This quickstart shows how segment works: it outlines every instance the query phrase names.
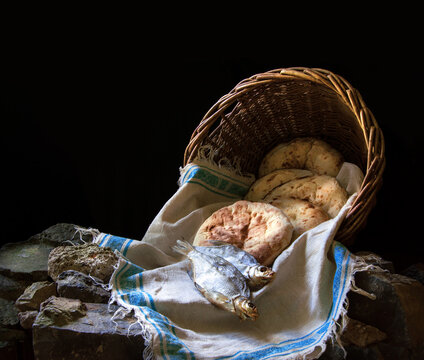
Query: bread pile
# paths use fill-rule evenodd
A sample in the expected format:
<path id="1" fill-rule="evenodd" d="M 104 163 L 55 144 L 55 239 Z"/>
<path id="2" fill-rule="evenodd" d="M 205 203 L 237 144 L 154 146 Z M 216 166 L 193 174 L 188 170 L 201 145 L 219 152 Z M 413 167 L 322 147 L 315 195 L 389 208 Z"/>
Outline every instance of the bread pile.
<path id="1" fill-rule="evenodd" d="M 258 178 L 251 186 L 244 199 L 224 208 L 218 210 L 213 214 L 201 225 L 194 239 L 194 244 L 199 246 L 208 245 L 208 240 L 220 240 L 234 245 L 253 255 L 262 265 L 270 265 L 279 254 L 295 239 L 302 234 L 323 222 L 335 217 L 346 202 L 348 197 L 346 190 L 337 182 L 336 177 L 344 161 L 341 154 L 324 141 L 314 138 L 297 138 L 289 142 L 280 144 L 273 149 L 263 158 L 258 171 Z"/>

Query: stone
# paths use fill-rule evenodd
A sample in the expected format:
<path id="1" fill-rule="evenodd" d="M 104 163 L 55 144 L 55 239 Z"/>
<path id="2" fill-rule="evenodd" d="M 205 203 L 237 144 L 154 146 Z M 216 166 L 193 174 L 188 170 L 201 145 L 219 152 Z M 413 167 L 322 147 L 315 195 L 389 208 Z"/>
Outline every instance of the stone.
<path id="1" fill-rule="evenodd" d="M 369 251 L 360 251 L 355 253 L 355 255 L 363 257 L 364 259 L 368 264 L 377 266 L 383 269 L 387 270 L 392 273 L 395 273 L 395 270 L 393 262 L 383 258 L 379 255 L 373 252 Z"/>
<path id="2" fill-rule="evenodd" d="M 86 307 L 84 303 L 77 299 L 71 299 L 53 296 L 42 303 L 40 307 L 40 311 L 36 318 L 33 327 L 36 323 L 39 326 L 47 326 L 51 325 L 58 326 L 62 326 L 72 322 L 79 318 L 85 316 L 86 312 Z"/>
<path id="3" fill-rule="evenodd" d="M 98 278 L 105 283 L 108 283 L 118 259 L 114 252 L 109 248 L 104 248 L 94 244 L 89 243 L 84 245 L 74 246 L 60 246 L 51 251 L 48 261 L 48 272 L 50 277 L 54 280 L 56 280 L 59 274 L 67 270 L 75 270 Z"/>
<path id="4" fill-rule="evenodd" d="M 33 355 L 32 342 L 32 338 L 31 334 L 21 329 L 6 329 L 0 328 L 0 359 L 9 360 L 30 360 L 34 359 Z"/>
<path id="5" fill-rule="evenodd" d="M 55 296 L 57 294 L 56 289 L 56 284 L 52 282 L 46 281 L 36 282 L 27 287 L 22 295 L 16 300 L 15 304 L 16 308 L 21 311 L 34 310 L 39 310 L 41 303 L 51 296 Z"/>
<path id="6" fill-rule="evenodd" d="M 80 272 L 73 270 L 68 270 L 61 273 L 56 279 L 57 289 L 59 296 L 76 299 L 79 299 L 84 302 L 93 303 L 108 303 L 110 296 L 110 292 L 103 287 L 107 287 L 100 279 L 96 279 Z"/>
<path id="7" fill-rule="evenodd" d="M 352 344 L 359 347 L 366 347 L 372 344 L 380 342 L 386 339 L 387 335 L 374 326 L 368 325 L 364 323 L 354 319 L 349 319 L 346 327 L 341 337 L 343 344 Z"/>
<path id="8" fill-rule="evenodd" d="M 18 313 L 17 309 L 15 308 L 14 303 L 13 301 L 0 298 L 0 327 L 2 328 L 13 327 L 19 324 Z"/>
<path id="9" fill-rule="evenodd" d="M 38 314 L 38 311 L 36 310 L 29 310 L 27 311 L 19 312 L 18 315 L 19 322 L 22 328 L 25 329 L 31 329 L 34 322 Z"/>
<path id="10" fill-rule="evenodd" d="M 382 342 L 377 345 L 382 355 L 384 360 L 401 360 L 405 359 L 410 360 L 423 360 L 424 358 L 422 353 L 420 354 L 412 350 L 407 347 L 400 345 L 394 344 L 391 342 Z"/>
<path id="11" fill-rule="evenodd" d="M 112 312 L 108 311 L 108 304 L 96 304 L 86 303 L 86 315 L 62 326 L 51 325 L 47 326 L 42 326 L 36 321 L 33 327 L 33 339 L 35 359 L 40 360 L 51 360 L 76 358 L 82 360 L 111 360 L 122 359 L 129 360 L 142 358 L 144 347 L 144 342 L 141 332 L 141 327 L 137 324 L 133 326 L 134 318 L 130 317 L 126 317 L 122 319 L 116 319 L 113 323 L 111 318 L 114 312 L 118 308 L 115 304 L 110 306 Z"/>
<path id="12" fill-rule="evenodd" d="M 424 285 L 424 263 L 417 263 L 410 266 L 401 272 L 401 274 L 414 279 L 420 282 L 420 283 Z"/>
<path id="13" fill-rule="evenodd" d="M 53 246 L 46 244 L 39 244 L 26 241 L 24 242 L 5 244 L 0 250 L 0 274 L 16 280 L 35 281 L 42 281 L 48 279 L 47 264 L 49 254 L 53 247 Z"/>
<path id="14" fill-rule="evenodd" d="M 83 234 L 77 231 L 78 227 L 77 225 L 65 223 L 60 223 L 50 227 L 38 234 L 32 236 L 27 240 L 3 245 L 0 250 L 0 274 L 15 280 L 36 281 L 48 280 L 47 263 L 49 254 L 52 249 L 58 246 L 68 244 L 79 244 L 82 242 L 92 242 L 93 238 L 97 230 L 90 229 Z"/>
<path id="15" fill-rule="evenodd" d="M 356 274 L 355 280 L 357 287 L 375 295 L 375 301 L 369 298 L 353 292 L 348 293 L 349 305 L 348 314 L 350 318 L 353 318 L 377 328 L 382 331 L 387 335 L 387 339 L 377 345 L 385 359 L 388 345 L 393 348 L 402 349 L 410 352 L 412 358 L 424 358 L 424 331 L 422 331 L 422 325 L 424 322 L 424 287 L 420 282 L 405 276 L 398 274 L 392 274 L 388 272 L 378 272 L 365 271 Z"/>
<path id="16" fill-rule="evenodd" d="M 327 345 L 325 352 L 319 357 L 319 360 L 342 360 L 346 359 L 351 360 L 385 360 L 381 352 L 377 346 L 373 345 L 366 347 L 359 347 L 355 345 L 351 344 L 347 345 L 343 345 L 344 350 L 342 348 L 338 343 L 329 341 Z M 344 352 L 345 351 L 347 355 L 346 357 Z M 400 360 L 401 358 L 397 359 Z"/>
<path id="17" fill-rule="evenodd" d="M 93 233 L 95 232 L 82 234 L 83 233 L 76 230 L 81 227 L 77 225 L 68 223 L 58 223 L 46 229 L 40 233 L 30 237 L 29 241 L 36 243 L 43 243 L 51 245 L 54 247 L 67 244 L 72 244 L 77 245 L 83 242 L 93 242 Z"/>
<path id="18" fill-rule="evenodd" d="M 0 297 L 6 299 L 15 301 L 24 291 L 27 286 L 29 285 L 29 281 L 19 281 L 0 274 Z"/>

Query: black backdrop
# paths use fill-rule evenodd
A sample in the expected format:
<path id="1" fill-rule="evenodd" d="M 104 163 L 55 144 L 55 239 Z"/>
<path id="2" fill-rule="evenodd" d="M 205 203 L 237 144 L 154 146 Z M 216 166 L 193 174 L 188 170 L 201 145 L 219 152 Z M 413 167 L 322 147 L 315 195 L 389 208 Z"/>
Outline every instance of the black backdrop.
<path id="1" fill-rule="evenodd" d="M 155 215 L 176 190 L 183 154 L 192 132 L 207 110 L 239 81 L 254 74 L 280 67 L 301 66 L 325 68 L 345 77 L 361 94 L 382 128 L 386 139 L 387 166 L 377 204 L 352 249 L 376 251 L 394 262 L 400 269 L 414 262 L 423 261 L 420 230 L 422 214 L 421 157 L 422 88 L 424 74 L 418 54 L 404 53 L 400 56 L 377 52 L 363 56 L 301 54 L 283 50 L 269 54 L 258 52 L 253 55 L 222 55 L 194 56 L 176 53 L 161 55 L 148 51 L 141 55 L 118 49 L 99 52 L 64 48 L 49 50 L 35 47 L 5 56 L 1 72 L 1 120 L 2 194 L 2 243 L 21 241 L 58 222 L 68 222 L 131 238 L 140 239 Z"/>

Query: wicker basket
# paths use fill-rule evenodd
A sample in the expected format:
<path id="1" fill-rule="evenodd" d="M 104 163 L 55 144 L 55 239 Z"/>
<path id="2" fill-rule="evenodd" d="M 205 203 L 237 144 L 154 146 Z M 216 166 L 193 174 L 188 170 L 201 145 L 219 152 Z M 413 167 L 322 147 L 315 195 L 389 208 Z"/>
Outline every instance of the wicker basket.
<path id="1" fill-rule="evenodd" d="M 185 165 L 196 157 L 199 147 L 207 144 L 212 146 L 217 160 L 225 157 L 231 160 L 238 157 L 243 171 L 256 173 L 263 157 L 268 151 L 279 143 L 296 137 L 311 136 L 320 138 L 339 150 L 344 155 L 345 160 L 356 164 L 362 169 L 365 175 L 359 195 L 337 233 L 336 240 L 351 246 L 358 231 L 362 229 L 371 210 L 375 204 L 376 194 L 382 183 L 382 175 L 385 165 L 384 142 L 383 134 L 370 110 L 366 106 L 359 93 L 342 77 L 323 69 L 297 67 L 293 68 L 278 69 L 255 75 L 240 82 L 228 94 L 224 96 L 209 110 L 193 133 L 184 155 Z"/>

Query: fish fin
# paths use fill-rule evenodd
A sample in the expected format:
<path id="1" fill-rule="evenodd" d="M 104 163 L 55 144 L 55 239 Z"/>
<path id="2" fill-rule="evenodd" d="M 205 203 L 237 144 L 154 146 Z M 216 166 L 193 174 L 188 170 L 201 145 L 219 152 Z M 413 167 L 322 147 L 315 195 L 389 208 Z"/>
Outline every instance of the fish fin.
<path id="1" fill-rule="evenodd" d="M 186 241 L 177 240 L 177 245 L 173 246 L 172 248 L 174 251 L 184 255 L 187 255 L 190 251 L 194 250 L 193 246 L 189 243 Z"/>
<path id="2" fill-rule="evenodd" d="M 196 287 L 199 291 L 208 301 L 217 306 L 231 312 L 235 312 L 233 301 L 226 296 L 219 292 L 207 291 L 197 283 L 195 281 L 194 283 Z"/>
<path id="3" fill-rule="evenodd" d="M 191 280 L 194 282 L 193 275 L 193 271 L 190 267 L 187 271 L 187 273 Z M 196 283 L 195 284 L 196 286 Z"/>
<path id="4" fill-rule="evenodd" d="M 232 245 L 224 241 L 218 240 L 209 239 L 209 240 L 206 241 L 213 246 L 219 246 L 228 245 Z"/>

